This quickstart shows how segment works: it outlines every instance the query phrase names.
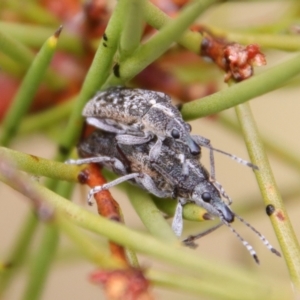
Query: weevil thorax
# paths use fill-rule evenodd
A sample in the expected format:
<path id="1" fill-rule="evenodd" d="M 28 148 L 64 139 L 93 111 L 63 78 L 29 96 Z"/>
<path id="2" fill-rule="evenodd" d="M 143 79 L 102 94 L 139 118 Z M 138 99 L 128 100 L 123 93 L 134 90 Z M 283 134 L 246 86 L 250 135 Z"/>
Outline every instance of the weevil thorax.
<path id="1" fill-rule="evenodd" d="M 152 105 L 148 112 L 144 116 L 142 120 L 144 128 L 144 130 L 154 133 L 160 138 L 165 139 L 163 138 L 169 137 L 174 139 L 179 142 L 186 144 L 189 148 L 191 153 L 195 155 L 200 154 L 200 147 L 196 143 L 190 136 L 191 127 L 188 123 L 184 122 L 180 113 L 177 108 L 173 106 L 170 102 L 160 102 L 158 97 L 155 99 L 151 99 L 149 103 Z M 162 94 L 166 97 L 168 95 Z"/>
<path id="2" fill-rule="evenodd" d="M 216 188 L 211 182 L 207 180 L 202 180 L 204 181 L 199 182 L 195 188 L 191 197 L 192 200 L 198 205 L 206 209 L 211 215 L 218 217 L 222 220 L 226 221 L 228 223 L 234 222 L 234 214 L 231 210 L 229 206 L 222 200 L 219 192 Z"/>

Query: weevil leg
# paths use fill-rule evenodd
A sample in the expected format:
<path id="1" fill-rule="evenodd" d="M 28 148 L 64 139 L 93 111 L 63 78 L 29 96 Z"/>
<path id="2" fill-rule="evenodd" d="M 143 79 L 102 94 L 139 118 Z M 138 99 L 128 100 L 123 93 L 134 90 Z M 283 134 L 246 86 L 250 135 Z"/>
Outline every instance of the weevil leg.
<path id="1" fill-rule="evenodd" d="M 145 189 L 149 192 L 160 198 L 162 198 L 171 197 L 172 193 L 159 190 L 152 179 L 148 174 L 143 174 L 141 177 L 136 179 L 136 180 L 141 182 Z"/>
<path id="2" fill-rule="evenodd" d="M 117 185 L 121 183 L 138 177 L 143 175 L 140 173 L 131 173 L 118 178 L 108 183 L 104 184 L 100 186 L 96 186 L 89 191 L 88 196 L 88 204 L 91 205 L 92 205 L 92 203 L 91 199 L 93 195 L 101 191 L 110 189 L 112 187 Z"/>
<path id="3" fill-rule="evenodd" d="M 159 165 L 155 163 L 152 164 L 152 165 L 164 178 L 169 184 L 176 186 L 177 182 L 178 183 L 176 179 L 174 178 L 168 173 Z"/>
<path id="4" fill-rule="evenodd" d="M 77 159 L 69 159 L 66 161 L 64 162 L 67 164 L 73 164 L 77 165 L 93 163 L 100 163 L 112 161 L 113 159 L 109 157 L 103 156 L 96 156 L 98 157 L 93 157 Z"/>
<path id="5" fill-rule="evenodd" d="M 83 164 L 96 163 L 102 164 L 107 163 L 109 163 L 117 173 L 122 174 L 126 174 L 126 169 L 123 163 L 119 160 L 118 159 L 104 156 L 99 156 L 95 157 L 86 158 L 78 159 L 70 159 L 64 162 L 67 164 L 74 164 L 79 165 Z"/>
<path id="6" fill-rule="evenodd" d="M 122 134 L 126 133 L 126 131 L 121 129 L 119 129 L 112 125 L 110 125 L 102 121 L 101 119 L 92 117 L 89 117 L 85 119 L 88 124 L 105 131 L 114 133 L 118 134 Z"/>
<path id="7" fill-rule="evenodd" d="M 116 138 L 117 142 L 121 144 L 130 145 L 142 144 L 146 143 L 152 139 L 154 135 L 150 134 L 143 136 L 135 136 L 126 134 L 120 134 L 122 135 L 117 135 Z"/>
<path id="8" fill-rule="evenodd" d="M 162 139 L 160 138 L 158 138 L 154 146 L 151 148 L 149 153 L 150 161 L 153 162 L 157 160 L 160 154 L 162 145 Z"/>
<path id="9" fill-rule="evenodd" d="M 204 137 L 197 135 L 192 135 L 192 138 L 197 144 L 202 146 L 208 148 L 210 152 L 209 157 L 210 155 L 210 176 L 213 182 L 214 180 L 215 182 L 215 164 L 214 159 L 213 148 L 211 145 L 210 140 Z"/>
<path id="10" fill-rule="evenodd" d="M 179 159 L 181 164 L 182 164 L 182 174 L 186 176 L 189 174 L 189 159 L 186 159 L 185 155 L 183 153 L 179 153 L 181 154 L 177 155 L 178 159 Z"/>
<path id="11" fill-rule="evenodd" d="M 174 232 L 176 236 L 181 236 L 183 229 L 183 218 L 182 214 L 183 210 L 183 206 L 186 202 L 186 200 L 182 198 L 179 198 L 176 208 L 175 213 L 173 219 L 172 225 L 172 229 Z"/>

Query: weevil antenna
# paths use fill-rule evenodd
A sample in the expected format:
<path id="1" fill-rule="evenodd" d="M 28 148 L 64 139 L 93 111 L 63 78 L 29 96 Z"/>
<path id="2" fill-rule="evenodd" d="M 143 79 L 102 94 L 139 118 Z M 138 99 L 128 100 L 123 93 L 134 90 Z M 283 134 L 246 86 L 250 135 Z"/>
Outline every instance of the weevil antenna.
<path id="1" fill-rule="evenodd" d="M 255 232 L 263 243 L 271 252 L 280 257 L 282 257 L 281 256 L 280 252 L 276 250 L 264 236 L 256 229 L 250 224 L 241 217 L 238 215 L 234 213 L 235 217 L 238 219 L 248 227 L 254 232 Z"/>
<path id="2" fill-rule="evenodd" d="M 189 236 L 181 242 L 184 244 L 184 245 L 194 249 L 195 247 L 196 249 L 197 245 L 194 241 L 203 237 L 214 231 L 220 227 L 225 223 L 221 222 L 216 225 L 210 228 L 195 235 L 191 235 Z"/>
<path id="3" fill-rule="evenodd" d="M 225 224 L 236 236 L 242 243 L 246 248 L 248 251 L 252 256 L 257 264 L 259 264 L 259 260 L 255 250 L 254 249 L 247 241 L 243 239 L 241 235 L 227 222 L 224 220 L 222 220 L 223 224 Z"/>
<path id="4" fill-rule="evenodd" d="M 226 152 L 222 150 L 214 148 L 215 147 L 208 147 L 211 149 L 216 152 L 222 153 L 223 154 L 227 156 L 241 164 L 242 164 L 251 168 L 254 170 L 259 170 L 259 168 L 255 165 L 250 162 L 239 157 L 232 154 Z"/>

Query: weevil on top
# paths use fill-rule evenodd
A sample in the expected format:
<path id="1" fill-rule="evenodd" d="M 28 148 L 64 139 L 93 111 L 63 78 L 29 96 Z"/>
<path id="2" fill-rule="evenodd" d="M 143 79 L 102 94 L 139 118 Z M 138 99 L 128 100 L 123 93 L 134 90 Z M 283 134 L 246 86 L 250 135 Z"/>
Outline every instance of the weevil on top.
<path id="1" fill-rule="evenodd" d="M 88 197 L 90 201 L 93 194 L 110 188 L 118 184 L 127 180 L 141 187 L 151 193 L 162 198 L 170 197 L 179 199 L 173 220 L 172 228 L 179 237 L 183 229 L 182 208 L 187 202 L 192 202 L 204 208 L 212 215 L 219 218 L 222 224 L 228 226 L 233 233 L 238 237 L 253 257 L 257 263 L 259 262 L 255 251 L 251 245 L 240 236 L 230 224 L 234 221 L 235 217 L 255 232 L 270 251 L 280 256 L 279 252 L 271 246 L 264 236 L 230 209 L 229 205 L 222 200 L 220 188 L 215 182 L 211 180 L 208 171 L 201 164 L 199 160 L 200 156 L 192 155 L 189 151 L 187 146 L 171 138 L 165 138 L 162 143 L 160 154 L 156 162 L 152 162 L 149 156 L 149 152 L 157 141 L 155 139 L 139 145 L 119 145 L 115 140 L 116 135 L 112 133 L 96 130 L 88 137 L 81 142 L 78 147 L 78 152 L 82 159 L 68 161 L 73 164 L 96 163 L 107 168 L 121 177 L 113 181 L 103 185 L 94 187 L 90 192 Z M 186 158 L 189 176 L 184 175 L 180 162 L 183 154 Z M 185 242 L 187 245 L 193 243 L 194 236 Z"/>
<path id="2" fill-rule="evenodd" d="M 107 90 L 98 92 L 86 105 L 83 111 L 83 115 L 86 119 L 87 123 L 105 131 L 112 132 L 117 134 L 116 138 L 118 143 L 131 145 L 145 143 L 157 136 L 156 142 L 150 150 L 149 156 L 153 162 L 159 157 L 162 141 L 169 136 L 179 142 L 186 144 L 192 154 L 197 155 L 200 153 L 200 148 L 190 135 L 191 127 L 188 123 L 184 122 L 180 113 L 176 107 L 172 105 L 171 98 L 167 95 L 161 92 L 139 89 L 137 88 L 133 89 L 118 86 L 110 88 Z"/>

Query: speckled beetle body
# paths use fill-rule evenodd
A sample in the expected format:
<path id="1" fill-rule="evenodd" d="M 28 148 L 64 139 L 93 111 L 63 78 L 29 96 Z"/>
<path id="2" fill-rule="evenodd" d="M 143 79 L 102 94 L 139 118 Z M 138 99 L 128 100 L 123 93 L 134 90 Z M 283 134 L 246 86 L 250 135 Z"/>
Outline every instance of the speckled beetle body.
<path id="1" fill-rule="evenodd" d="M 162 142 L 165 138 L 169 137 L 175 139 L 179 142 L 186 144 L 193 155 L 198 155 L 200 152 L 200 146 L 194 141 L 190 135 L 191 127 L 188 123 L 184 122 L 180 113 L 176 107 L 172 105 L 171 100 L 169 96 L 161 92 L 139 89 L 133 89 L 122 87 L 113 87 L 105 91 L 98 92 L 86 105 L 83 111 L 83 115 L 89 124 L 108 132 L 113 132 L 117 134 L 116 138 L 120 144 L 140 144 L 145 143 L 157 136 L 157 140 L 150 150 L 150 158 L 153 162 L 158 158 Z"/>

